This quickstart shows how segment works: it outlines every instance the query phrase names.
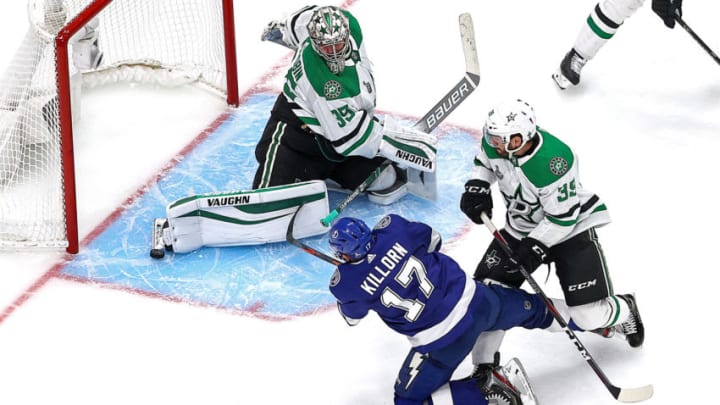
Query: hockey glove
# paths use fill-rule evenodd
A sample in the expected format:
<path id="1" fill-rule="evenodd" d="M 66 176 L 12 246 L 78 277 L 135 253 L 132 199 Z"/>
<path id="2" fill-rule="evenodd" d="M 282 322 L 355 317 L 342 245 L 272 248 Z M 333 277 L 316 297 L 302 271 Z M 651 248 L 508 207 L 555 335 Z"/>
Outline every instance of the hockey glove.
<path id="1" fill-rule="evenodd" d="M 675 17 L 676 11 L 678 16 L 682 16 L 682 12 L 681 8 L 682 4 L 682 0 L 652 0 L 652 9 L 663 21 L 665 25 L 669 28 L 674 28 L 675 24 Z"/>
<path id="2" fill-rule="evenodd" d="M 421 171 L 430 172 L 434 172 L 436 163 L 437 143 L 437 136 L 417 130 L 413 128 L 400 126 L 392 117 L 386 117 L 383 125 L 382 138 L 379 149 L 378 154 L 396 163 L 402 168 L 413 168 Z"/>
<path id="3" fill-rule="evenodd" d="M 293 49 L 293 47 L 286 43 L 284 39 L 284 31 L 286 31 L 286 27 L 284 22 L 273 20 L 266 27 L 263 32 L 261 36 L 261 41 L 268 41 L 284 46 L 288 48 Z"/>
<path id="4" fill-rule="evenodd" d="M 493 203 L 491 194 L 490 185 L 488 182 L 477 179 L 471 179 L 465 185 L 465 192 L 461 195 L 460 208 L 475 224 L 483 224 L 481 213 L 484 212 L 491 218 L 492 214 Z"/>
<path id="5" fill-rule="evenodd" d="M 514 255 L 511 259 L 515 265 L 522 265 L 528 273 L 532 272 L 544 262 L 548 261 L 548 248 L 541 242 L 531 237 L 527 237 L 522 239 L 515 249 Z"/>

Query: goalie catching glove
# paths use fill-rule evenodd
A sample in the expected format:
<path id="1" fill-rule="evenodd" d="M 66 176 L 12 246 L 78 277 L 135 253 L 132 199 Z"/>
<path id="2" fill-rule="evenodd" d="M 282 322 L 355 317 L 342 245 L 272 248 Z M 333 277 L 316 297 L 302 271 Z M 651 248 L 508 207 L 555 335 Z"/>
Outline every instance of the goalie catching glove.
<path id="1" fill-rule="evenodd" d="M 396 163 L 403 168 L 411 168 L 427 172 L 434 172 L 436 163 L 437 143 L 438 141 L 437 136 L 423 132 L 413 128 L 400 126 L 394 118 L 389 116 L 384 119 L 382 138 L 379 149 L 378 154 Z"/>

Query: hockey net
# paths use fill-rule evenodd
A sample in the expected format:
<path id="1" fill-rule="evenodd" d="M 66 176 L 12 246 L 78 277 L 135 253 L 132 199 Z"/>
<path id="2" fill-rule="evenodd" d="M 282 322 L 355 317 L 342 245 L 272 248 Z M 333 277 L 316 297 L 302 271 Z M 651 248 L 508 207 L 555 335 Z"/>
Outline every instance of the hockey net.
<path id="1" fill-rule="evenodd" d="M 238 103 L 232 0 L 29 0 L 28 5 L 29 29 L 0 81 L 0 249 L 32 247 L 64 248 L 72 254 L 79 250 L 72 131 L 73 120 L 81 119 L 78 99 L 83 88 L 121 81 L 147 82 L 165 85 L 198 85 L 225 98 L 230 106 Z"/>

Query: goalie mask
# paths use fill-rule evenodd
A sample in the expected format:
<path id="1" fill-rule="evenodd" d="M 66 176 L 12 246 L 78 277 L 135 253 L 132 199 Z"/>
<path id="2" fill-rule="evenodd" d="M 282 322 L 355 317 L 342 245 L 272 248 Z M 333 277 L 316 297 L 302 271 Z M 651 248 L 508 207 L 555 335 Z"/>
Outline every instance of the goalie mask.
<path id="1" fill-rule="evenodd" d="M 336 257 L 346 261 L 356 261 L 365 257 L 372 246 L 372 236 L 370 228 L 360 219 L 349 217 L 343 217 L 336 221 L 331 228 L 329 232 L 329 243 L 332 250 Z"/>
<path id="2" fill-rule="evenodd" d="M 349 56 L 352 48 L 350 41 L 350 31 L 348 19 L 338 7 L 328 6 L 317 8 L 307 26 L 311 41 L 312 47 L 325 61 L 330 70 L 335 74 L 340 74 L 344 70 L 345 60 Z"/>
<path id="3" fill-rule="evenodd" d="M 494 148 L 498 148 L 502 145 L 510 157 L 521 148 L 536 135 L 536 121 L 533 108 L 526 102 L 520 99 L 503 102 L 494 107 L 489 113 L 483 129 L 483 135 L 486 142 Z M 517 147 L 513 148 L 509 145 L 512 137 L 517 135 L 521 137 L 522 141 Z"/>

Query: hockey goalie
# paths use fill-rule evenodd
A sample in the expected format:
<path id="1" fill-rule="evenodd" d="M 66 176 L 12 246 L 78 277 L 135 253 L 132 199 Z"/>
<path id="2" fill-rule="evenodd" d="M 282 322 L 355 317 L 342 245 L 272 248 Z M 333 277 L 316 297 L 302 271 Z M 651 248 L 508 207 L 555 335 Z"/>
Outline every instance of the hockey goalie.
<path id="1" fill-rule="evenodd" d="M 41 161 L 46 154 L 39 151 L 58 136 L 57 120 L 58 106 L 55 71 L 55 58 L 54 47 L 51 43 L 58 32 L 67 22 L 67 13 L 62 0 L 31 0 L 27 3 L 30 27 L 0 82 L 0 187 L 5 188 L 13 184 L 32 180 L 34 167 L 54 163 Z M 70 39 L 70 58 L 72 114 L 75 121 L 80 115 L 79 93 L 82 85 L 80 72 L 98 67 L 102 60 L 97 31 L 98 20 L 92 20 Z"/>

